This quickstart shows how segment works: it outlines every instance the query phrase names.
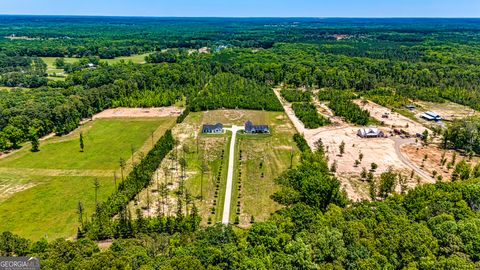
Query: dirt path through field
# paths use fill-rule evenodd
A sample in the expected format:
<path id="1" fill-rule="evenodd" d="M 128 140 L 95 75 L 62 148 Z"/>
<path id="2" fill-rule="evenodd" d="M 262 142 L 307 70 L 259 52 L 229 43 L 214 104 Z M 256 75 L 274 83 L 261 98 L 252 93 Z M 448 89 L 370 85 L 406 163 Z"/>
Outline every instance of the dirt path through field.
<path id="1" fill-rule="evenodd" d="M 0 167 L 0 173 L 3 173 L 19 175 L 45 176 L 81 176 L 104 177 L 109 177 L 113 175 L 113 171 L 105 170 L 80 170 L 70 169 L 66 170 L 62 169 L 44 169 L 22 168 L 18 168 Z"/>

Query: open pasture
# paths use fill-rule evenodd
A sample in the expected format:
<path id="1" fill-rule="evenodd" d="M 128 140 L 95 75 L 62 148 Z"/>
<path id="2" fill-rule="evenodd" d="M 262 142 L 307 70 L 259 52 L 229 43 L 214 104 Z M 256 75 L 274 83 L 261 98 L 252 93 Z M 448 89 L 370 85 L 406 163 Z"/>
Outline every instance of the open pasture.
<path id="1" fill-rule="evenodd" d="M 146 154 L 152 145 L 152 141 L 159 139 L 167 129 L 172 127 L 175 121 L 173 117 L 147 118 L 136 119 L 124 118 L 95 120 L 87 123 L 68 135 L 61 137 L 55 137 L 42 141 L 40 145 L 40 152 L 32 153 L 28 144 L 21 149 L 0 159 L 0 189 L 2 193 L 0 200 L 0 217 L 4 221 L 0 225 L 0 231 L 8 230 L 28 238 L 37 239 L 47 236 L 51 239 L 59 237 L 73 237 L 76 233 L 75 229 L 78 224 L 77 206 L 79 201 L 83 203 L 86 215 L 92 214 L 95 203 L 95 195 L 94 182 L 96 178 L 100 184 L 98 191 L 98 201 L 101 201 L 114 191 L 115 186 L 114 173 L 116 177 L 116 184 L 120 183 L 122 174 L 119 163 L 120 158 L 126 161 L 124 176 L 130 171 L 132 161 L 138 160 L 142 152 Z M 84 135 L 85 152 L 80 152 L 79 139 L 80 133 Z"/>

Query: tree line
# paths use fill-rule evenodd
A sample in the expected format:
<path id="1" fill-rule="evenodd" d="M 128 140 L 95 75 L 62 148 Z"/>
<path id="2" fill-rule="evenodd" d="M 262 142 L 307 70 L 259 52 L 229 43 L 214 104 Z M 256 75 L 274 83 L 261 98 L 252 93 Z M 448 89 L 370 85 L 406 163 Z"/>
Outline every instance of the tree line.
<path id="1" fill-rule="evenodd" d="M 127 207 L 129 202 L 133 200 L 138 193 L 150 185 L 153 175 L 166 155 L 173 149 L 175 142 L 171 130 L 167 130 L 165 134 L 160 138 L 152 149 L 145 157 L 140 156 L 140 161 L 132 170 L 129 174 L 118 186 L 115 192 L 108 197 L 104 202 L 97 203 L 95 211 L 91 219 L 84 218 L 81 211 L 79 211 L 79 217 L 81 225 L 78 229 L 78 238 L 88 237 L 90 239 L 100 240 L 114 237 L 119 238 L 128 238 L 140 233 L 155 232 L 159 233 L 164 232 L 173 233 L 179 231 L 194 231 L 198 226 L 200 221 L 196 210 L 193 210 L 189 213 L 184 214 L 180 211 L 175 219 L 161 215 L 154 217 L 143 217 L 140 208 L 137 214 L 137 219 L 133 221 L 130 211 Z M 120 219 L 111 219 L 118 214 Z"/>
<path id="2" fill-rule="evenodd" d="M 192 64 L 190 61 L 182 64 L 176 63 L 164 65 L 145 65 L 125 64 L 98 66 L 94 69 L 86 69 L 72 73 L 63 81 L 50 81 L 49 86 L 33 89 L 14 89 L 7 91 L 0 91 L 0 151 L 18 148 L 24 141 L 31 141 L 50 133 L 54 132 L 58 135 L 66 134 L 78 127 L 81 120 L 90 117 L 94 114 L 108 108 L 123 106 L 132 107 L 148 107 L 169 106 L 185 100 L 190 111 L 194 111 L 224 108 L 238 108 L 277 111 L 281 111 L 282 107 L 269 87 L 259 82 L 233 74 L 223 72 L 205 63 Z"/>
<path id="3" fill-rule="evenodd" d="M 333 99 L 329 102 L 328 106 L 334 111 L 335 115 L 343 117 L 349 122 L 360 125 L 367 125 L 370 121 L 370 113 L 366 110 L 362 110 L 357 104 L 353 103 L 350 99 L 343 97 L 338 97 Z"/>
<path id="4" fill-rule="evenodd" d="M 298 118 L 304 125 L 307 129 L 313 129 L 330 124 L 330 120 L 323 116 L 318 113 L 316 108 L 314 104 L 305 102 L 301 103 L 293 103 L 292 108 L 295 114 Z"/>

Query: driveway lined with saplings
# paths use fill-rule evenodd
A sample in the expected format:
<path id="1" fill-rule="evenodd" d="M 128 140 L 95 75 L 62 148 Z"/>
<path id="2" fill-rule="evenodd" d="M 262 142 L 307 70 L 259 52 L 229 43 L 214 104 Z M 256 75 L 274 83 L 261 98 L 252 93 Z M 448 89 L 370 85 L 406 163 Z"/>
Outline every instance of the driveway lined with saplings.
<path id="1" fill-rule="evenodd" d="M 244 126 L 237 126 L 233 125 L 232 128 L 224 128 L 224 129 L 232 132 L 229 155 L 227 178 L 225 196 L 224 206 L 223 210 L 222 223 L 228 226 L 229 222 L 231 204 L 231 200 L 233 183 L 233 176 L 235 156 L 235 152 L 236 136 L 238 131 L 244 130 Z"/>

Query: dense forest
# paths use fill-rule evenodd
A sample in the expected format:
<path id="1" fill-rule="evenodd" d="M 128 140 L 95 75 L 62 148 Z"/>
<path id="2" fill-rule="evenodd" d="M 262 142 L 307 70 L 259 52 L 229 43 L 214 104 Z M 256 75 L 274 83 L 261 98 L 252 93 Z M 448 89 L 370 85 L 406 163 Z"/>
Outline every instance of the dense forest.
<path id="1" fill-rule="evenodd" d="M 282 89 L 281 92 L 281 96 L 287 101 L 291 103 L 296 102 L 310 102 L 312 98 L 310 92 L 303 91 L 292 89 Z"/>
<path id="2" fill-rule="evenodd" d="M 480 154 L 480 119 L 477 117 L 459 120 L 454 122 L 443 132 L 443 144 L 444 148 L 448 149 L 450 148 L 458 150 L 462 150 L 466 153 L 470 155 L 475 154 Z"/>
<path id="3" fill-rule="evenodd" d="M 301 103 L 293 103 L 292 108 L 295 114 L 298 118 L 304 125 L 307 129 L 314 129 L 319 127 L 324 126 L 330 123 L 330 120 L 323 116 L 318 113 L 316 108 L 314 104 L 307 102 L 303 102 Z"/>

